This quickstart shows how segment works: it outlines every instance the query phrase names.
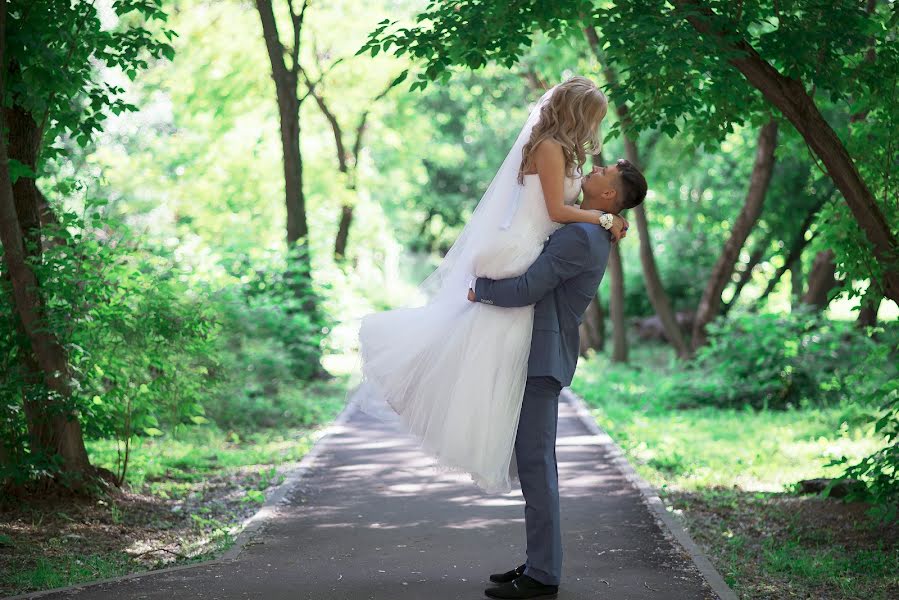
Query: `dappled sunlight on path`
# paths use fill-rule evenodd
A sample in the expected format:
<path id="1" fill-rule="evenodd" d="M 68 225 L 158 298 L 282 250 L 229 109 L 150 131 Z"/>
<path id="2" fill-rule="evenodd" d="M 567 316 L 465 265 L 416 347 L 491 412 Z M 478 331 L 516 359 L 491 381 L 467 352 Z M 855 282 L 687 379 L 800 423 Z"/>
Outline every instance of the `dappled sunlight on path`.
<path id="1" fill-rule="evenodd" d="M 244 547 L 238 558 L 85 589 L 75 597 L 104 599 L 241 598 L 336 600 L 430 600 L 482 598 L 489 573 L 507 570 L 525 561 L 523 503 L 519 488 L 501 496 L 482 493 L 464 475 L 435 471 L 430 460 L 393 426 L 356 410 L 325 439 L 309 469 L 274 509 L 273 517 Z M 604 442 L 587 430 L 568 401 L 560 402 L 557 456 L 561 481 L 564 559 L 560 599 L 635 598 L 715 598 L 688 555 L 665 535 L 634 486 L 615 465 Z"/>

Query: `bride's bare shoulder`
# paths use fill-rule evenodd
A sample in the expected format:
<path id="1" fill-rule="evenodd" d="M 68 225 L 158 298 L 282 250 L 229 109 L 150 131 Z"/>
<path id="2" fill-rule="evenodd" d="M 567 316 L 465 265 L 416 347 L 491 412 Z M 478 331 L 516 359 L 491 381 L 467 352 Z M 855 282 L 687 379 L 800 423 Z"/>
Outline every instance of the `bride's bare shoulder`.
<path id="1" fill-rule="evenodd" d="M 525 173 L 532 174 L 537 172 L 536 164 L 541 163 L 551 165 L 560 164 L 564 166 L 565 160 L 564 152 L 560 143 L 554 139 L 550 138 L 545 138 L 537 143 L 531 151 Z"/>

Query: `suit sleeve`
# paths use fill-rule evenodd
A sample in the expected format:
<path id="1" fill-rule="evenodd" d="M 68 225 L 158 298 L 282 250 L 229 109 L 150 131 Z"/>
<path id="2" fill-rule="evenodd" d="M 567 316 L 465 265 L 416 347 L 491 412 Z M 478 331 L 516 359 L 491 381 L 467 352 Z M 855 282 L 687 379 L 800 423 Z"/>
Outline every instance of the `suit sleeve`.
<path id="1" fill-rule="evenodd" d="M 499 280 L 494 280 L 487 278 L 477 278 L 474 289 L 476 301 L 503 307 L 519 307 L 535 304 L 548 293 L 566 280 L 578 274 L 593 259 L 589 251 L 589 240 L 586 232 L 579 227 L 567 227 L 550 237 L 548 245 L 527 271 L 521 276 Z"/>

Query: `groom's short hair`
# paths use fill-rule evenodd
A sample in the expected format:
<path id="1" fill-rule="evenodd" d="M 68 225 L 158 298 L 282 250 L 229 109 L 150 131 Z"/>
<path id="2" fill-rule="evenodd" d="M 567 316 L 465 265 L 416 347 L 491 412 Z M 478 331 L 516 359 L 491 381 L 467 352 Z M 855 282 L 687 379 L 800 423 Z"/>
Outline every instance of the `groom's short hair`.
<path id="1" fill-rule="evenodd" d="M 620 189 L 622 209 L 628 209 L 633 208 L 639 205 L 644 201 L 648 187 L 644 176 L 632 163 L 625 159 L 619 159 L 616 163 L 620 184 Z"/>

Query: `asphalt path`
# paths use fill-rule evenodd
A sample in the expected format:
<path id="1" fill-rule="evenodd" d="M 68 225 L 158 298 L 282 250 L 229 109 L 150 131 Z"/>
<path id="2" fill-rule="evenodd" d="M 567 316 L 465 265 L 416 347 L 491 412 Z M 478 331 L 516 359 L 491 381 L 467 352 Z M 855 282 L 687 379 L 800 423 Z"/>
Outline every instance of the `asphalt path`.
<path id="1" fill-rule="evenodd" d="M 524 505 L 519 488 L 505 495 L 485 495 L 463 476 L 430 470 L 430 461 L 396 426 L 351 408 L 319 443 L 300 476 L 287 482 L 276 505 L 265 507 L 266 515 L 229 556 L 214 562 L 39 595 L 43 598 L 76 598 L 104 600 L 242 599 L 341 600 L 463 600 L 483 598 L 489 573 L 510 570 L 525 561 Z M 732 597 L 703 557 L 677 540 L 632 477 L 613 443 L 584 422 L 583 407 L 564 394 L 560 404 L 557 442 L 563 536 L 563 568 L 559 600 L 711 599 Z M 715 594 L 708 581 L 718 582 Z"/>

